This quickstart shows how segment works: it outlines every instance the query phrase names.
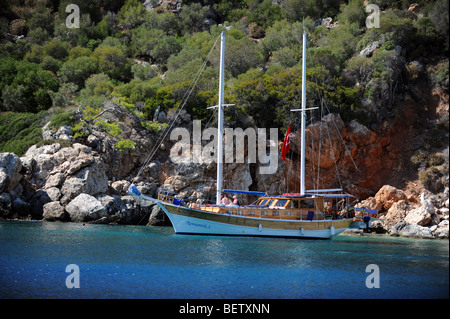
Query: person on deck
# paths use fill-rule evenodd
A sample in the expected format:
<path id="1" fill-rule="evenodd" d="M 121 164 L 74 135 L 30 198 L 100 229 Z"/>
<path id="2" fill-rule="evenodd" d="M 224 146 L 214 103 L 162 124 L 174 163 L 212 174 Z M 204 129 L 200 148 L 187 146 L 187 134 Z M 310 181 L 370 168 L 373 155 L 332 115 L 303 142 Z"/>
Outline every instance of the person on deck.
<path id="1" fill-rule="evenodd" d="M 234 194 L 233 199 L 232 205 L 236 205 L 239 206 L 240 205 L 239 200 L 238 201 L 236 194 L 235 196 Z"/>
<path id="2" fill-rule="evenodd" d="M 223 195 L 223 197 L 221 201 L 221 204 L 225 205 L 229 205 L 231 202 L 229 198 L 225 195 Z"/>

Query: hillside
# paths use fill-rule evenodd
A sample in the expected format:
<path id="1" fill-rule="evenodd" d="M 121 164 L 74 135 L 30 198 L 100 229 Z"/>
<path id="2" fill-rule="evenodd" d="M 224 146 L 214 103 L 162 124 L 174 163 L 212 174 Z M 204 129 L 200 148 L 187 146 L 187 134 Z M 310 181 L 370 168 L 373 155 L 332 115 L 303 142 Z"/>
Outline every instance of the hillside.
<path id="1" fill-rule="evenodd" d="M 176 109 L 183 103 L 186 113 L 177 125 L 190 128 L 194 119 L 211 124 L 215 116 L 206 108 L 217 103 L 219 51 L 214 45 L 221 31 L 226 30 L 226 102 L 237 106 L 225 109 L 226 126 L 232 128 L 278 128 L 279 149 L 288 125 L 292 123 L 294 143 L 300 120 L 289 110 L 300 106 L 302 31 L 308 34 L 307 105 L 322 105 L 330 115 L 326 120 L 337 129 L 328 142 L 334 153 L 321 153 L 322 183 L 351 192 L 361 200 L 374 196 L 383 185 L 391 185 L 405 192 L 413 204 L 420 202 L 420 193 L 435 195 L 438 208 L 448 199 L 448 81 L 448 0 L 425 0 L 415 2 L 374 0 L 328 1 L 296 0 L 274 1 L 243 0 L 213 1 L 147 0 L 83 1 L 34 0 L 30 1 L 10 0 L 0 10 L 0 89 L 0 152 L 11 152 L 23 157 L 37 156 L 36 148 L 59 155 L 59 148 L 51 151 L 43 146 L 59 141 L 59 147 L 86 145 L 101 158 L 102 164 L 95 156 L 82 165 L 99 165 L 102 176 L 109 184 L 98 193 L 121 193 L 112 184 L 119 181 L 132 182 L 163 131 L 167 129 Z M 165 184 L 190 196 L 195 193 L 213 199 L 214 169 L 210 167 L 191 167 L 182 169 L 169 161 L 169 149 L 174 143 L 165 138 L 164 145 L 136 182 L 154 191 Z M 285 163 L 280 159 L 278 172 L 272 176 L 260 176 L 255 165 L 232 165 L 225 185 L 272 192 L 296 191 L 299 184 L 297 175 L 292 173 L 298 165 L 299 150 L 294 146 Z M 323 114 L 318 110 L 309 114 L 308 128 L 313 140 L 319 133 L 330 134 L 317 125 Z M 27 187 L 36 192 L 48 183 L 41 175 L 34 178 L 30 174 L 29 185 L 20 193 L 25 201 Z M 372 27 L 365 8 L 369 2 L 379 7 L 379 27 Z M 309 159 L 306 167 L 310 177 L 317 171 L 317 163 Z M 62 141 L 59 127 L 67 125 L 69 136 Z M 65 205 L 74 197 L 67 189 L 66 198 L 59 200 Z M 307 157 L 314 158 L 320 152 L 311 148 Z M 69 4 L 76 4 L 79 9 L 79 28 L 76 12 Z M 307 187 L 314 187 L 318 181 L 308 180 Z M 52 168 L 59 167 L 60 162 L 52 162 Z M 195 77 L 201 68 L 201 77 Z"/>

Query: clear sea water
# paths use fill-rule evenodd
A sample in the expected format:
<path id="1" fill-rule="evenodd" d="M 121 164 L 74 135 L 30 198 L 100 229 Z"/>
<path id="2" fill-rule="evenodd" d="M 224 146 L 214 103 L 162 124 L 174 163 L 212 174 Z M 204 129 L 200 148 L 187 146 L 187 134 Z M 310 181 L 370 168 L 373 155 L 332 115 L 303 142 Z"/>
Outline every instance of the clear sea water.
<path id="1" fill-rule="evenodd" d="M 85 225 L 77 223 L 56 223 L 37 221 L 1 221 L 0 226 L 0 298 L 139 298 L 192 299 L 209 298 L 251 299 L 358 298 L 366 299 L 417 298 L 449 298 L 449 240 L 426 240 L 373 236 L 338 236 L 330 240 L 305 240 L 274 238 L 259 238 L 176 235 L 171 227 Z M 374 273 L 365 271 L 369 264 L 377 264 L 379 271 L 379 288 L 366 288 L 366 278 Z M 79 288 L 67 289 L 66 278 L 74 274 L 65 270 L 70 263 L 79 267 Z"/>

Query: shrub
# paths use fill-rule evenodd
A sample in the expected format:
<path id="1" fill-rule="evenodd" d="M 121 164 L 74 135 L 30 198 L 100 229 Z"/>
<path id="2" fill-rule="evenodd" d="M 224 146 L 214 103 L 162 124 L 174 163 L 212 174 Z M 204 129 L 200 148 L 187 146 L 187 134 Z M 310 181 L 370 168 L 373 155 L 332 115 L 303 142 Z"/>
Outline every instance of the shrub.
<path id="1" fill-rule="evenodd" d="M 28 148 L 42 140 L 42 128 L 47 116 L 47 112 L 44 111 L 39 113 L 8 113 L 0 114 L 0 152 L 12 152 L 21 157 L 28 149 Z"/>
<path id="2" fill-rule="evenodd" d="M 76 111 L 74 110 L 69 110 L 67 111 L 60 111 L 55 114 L 50 121 L 49 128 L 52 129 L 57 129 L 62 126 L 72 126 L 72 125 L 74 121 Z"/>
<path id="3" fill-rule="evenodd" d="M 93 58 L 85 56 L 81 56 L 72 60 L 69 60 L 63 64 L 58 72 L 58 77 L 62 83 L 69 83 L 71 82 L 77 85 L 79 89 L 83 88 L 85 80 L 91 75 L 97 73 L 98 69 L 97 61 Z"/>
<path id="4" fill-rule="evenodd" d="M 109 123 L 101 120 L 97 120 L 94 124 L 100 127 L 104 130 L 110 135 L 114 137 L 116 137 L 120 135 L 123 132 L 118 123 Z"/>
<path id="5" fill-rule="evenodd" d="M 128 139 L 121 139 L 115 143 L 115 147 L 121 151 L 123 152 L 128 151 L 134 149 L 137 144 L 137 143 Z"/>
<path id="6" fill-rule="evenodd" d="M 39 112 L 37 111 L 48 109 L 52 103 L 48 91 L 56 91 L 58 87 L 58 82 L 50 72 L 42 69 L 40 65 L 24 61 L 19 61 L 15 63 L 16 73 L 10 84 L 5 86 L 2 95 L 3 101 L 3 105 L 6 110 L 21 112 Z"/>
<path id="7" fill-rule="evenodd" d="M 449 88 L 449 62 L 447 61 L 438 66 L 437 68 L 430 73 L 430 77 L 432 82 L 435 86 L 439 87 L 448 92 Z"/>
<path id="8" fill-rule="evenodd" d="M 106 46 L 102 46 L 95 49 L 92 56 L 97 62 L 101 71 L 109 75 L 113 79 L 124 81 L 129 81 L 131 78 L 131 64 L 119 48 Z"/>

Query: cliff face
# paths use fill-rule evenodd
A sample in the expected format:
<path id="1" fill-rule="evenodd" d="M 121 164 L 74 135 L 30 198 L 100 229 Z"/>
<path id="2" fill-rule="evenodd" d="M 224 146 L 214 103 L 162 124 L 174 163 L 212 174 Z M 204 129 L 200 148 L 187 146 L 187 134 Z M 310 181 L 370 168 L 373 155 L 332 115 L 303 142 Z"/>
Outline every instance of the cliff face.
<path id="1" fill-rule="evenodd" d="M 426 163 L 418 163 L 414 160 L 417 154 L 425 154 L 429 158 L 436 154 L 443 154 L 443 164 L 441 176 L 428 186 L 433 193 L 443 192 L 448 186 L 448 95 L 439 91 L 422 90 L 418 85 L 411 89 L 417 91 L 413 98 L 409 95 L 392 111 L 391 120 L 384 120 L 372 130 L 353 119 L 347 126 L 338 115 L 331 114 L 325 117 L 321 123 L 316 123 L 307 127 L 306 134 L 307 144 L 312 143 L 306 147 L 307 189 L 318 188 L 341 188 L 361 199 L 372 196 L 384 185 L 391 185 L 401 189 L 407 189 L 419 195 L 425 185 L 419 185 L 419 174 L 426 169 Z M 299 143 L 300 133 L 296 131 L 292 138 L 291 147 L 293 154 L 287 158 L 285 177 L 288 181 L 289 191 L 297 192 L 299 188 L 299 175 L 291 173 L 299 168 Z M 410 186 L 416 181 L 417 187 Z"/>

